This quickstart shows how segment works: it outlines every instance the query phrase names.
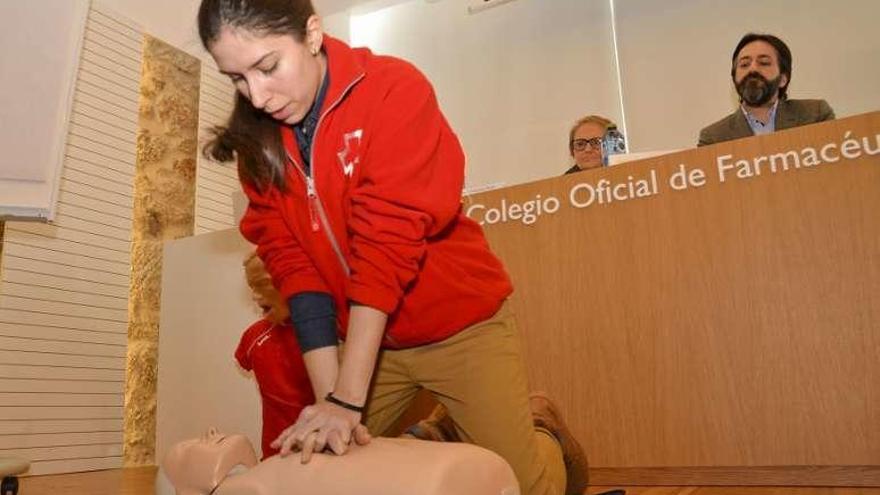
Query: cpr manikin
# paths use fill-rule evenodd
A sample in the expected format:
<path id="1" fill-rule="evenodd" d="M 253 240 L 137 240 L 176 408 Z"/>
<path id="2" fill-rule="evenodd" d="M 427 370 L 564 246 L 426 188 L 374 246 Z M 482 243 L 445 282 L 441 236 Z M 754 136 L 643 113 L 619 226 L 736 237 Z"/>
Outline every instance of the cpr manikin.
<path id="1" fill-rule="evenodd" d="M 352 445 L 344 455 L 315 454 L 309 464 L 302 464 L 298 455 L 274 456 L 257 463 L 253 447 L 244 435 L 225 435 L 212 429 L 199 438 L 180 442 L 171 448 L 162 462 L 163 470 L 179 495 L 345 495 L 519 495 L 520 491 L 512 470 L 502 458 L 488 450 L 470 444 L 432 442 L 401 438 L 375 438 L 365 446 Z"/>

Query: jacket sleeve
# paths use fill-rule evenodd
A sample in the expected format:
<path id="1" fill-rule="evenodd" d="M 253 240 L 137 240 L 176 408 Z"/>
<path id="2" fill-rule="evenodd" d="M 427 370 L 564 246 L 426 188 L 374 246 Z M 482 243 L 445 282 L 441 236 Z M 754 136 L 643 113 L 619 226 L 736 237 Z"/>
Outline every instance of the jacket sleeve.
<path id="1" fill-rule="evenodd" d="M 240 231 L 246 239 L 257 246 L 257 253 L 263 261 L 277 288 L 286 301 L 295 294 L 305 292 L 330 292 L 326 285 L 318 273 L 314 264 L 305 252 L 285 221 L 280 210 L 283 199 L 280 192 L 273 187 L 263 194 L 251 185 L 243 182 L 243 188 L 249 200 L 248 206 L 240 224 Z"/>
<path id="2" fill-rule="evenodd" d="M 710 135 L 709 128 L 705 128 L 700 131 L 697 146 L 699 147 L 714 144 L 714 139 Z"/>
<path id="3" fill-rule="evenodd" d="M 819 100 L 819 104 L 818 113 L 819 115 L 818 122 L 821 122 L 835 119 L 835 115 L 833 110 L 828 103 L 824 100 Z"/>
<path id="4" fill-rule="evenodd" d="M 388 81 L 386 90 L 369 127 L 364 130 L 365 151 L 361 158 L 361 173 L 351 193 L 351 213 L 348 227 L 350 234 L 350 262 L 351 274 L 346 289 L 349 300 L 390 313 L 397 307 L 404 292 L 416 277 L 426 252 L 427 238 L 440 232 L 459 214 L 464 172 L 464 155 L 458 140 L 440 111 L 433 89 L 424 76 L 408 63 L 395 68 L 394 78 Z"/>

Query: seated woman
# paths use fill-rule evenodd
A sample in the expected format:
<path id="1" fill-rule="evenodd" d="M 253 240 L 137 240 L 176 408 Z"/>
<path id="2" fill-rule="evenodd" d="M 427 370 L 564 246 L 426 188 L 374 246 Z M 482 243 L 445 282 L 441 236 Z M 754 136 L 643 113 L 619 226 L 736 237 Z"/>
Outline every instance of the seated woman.
<path id="1" fill-rule="evenodd" d="M 564 173 L 569 174 L 602 166 L 602 140 L 607 130 L 615 124 L 609 119 L 596 115 L 589 115 L 578 120 L 571 129 L 569 136 L 569 152 L 576 163 Z"/>
<path id="2" fill-rule="evenodd" d="M 399 438 L 375 438 L 366 446 L 353 445 L 344 455 L 315 454 L 308 464 L 301 463 L 299 456 L 274 456 L 257 463 L 253 448 L 244 435 L 225 435 L 211 428 L 203 437 L 179 442 L 169 450 L 162 463 L 163 470 L 179 495 L 290 495 L 299 494 L 322 495 L 338 494 L 379 495 L 410 495 L 416 493 L 424 495 L 519 495 L 520 491 L 512 469 L 501 457 L 488 450 L 471 444 L 430 442 Z"/>

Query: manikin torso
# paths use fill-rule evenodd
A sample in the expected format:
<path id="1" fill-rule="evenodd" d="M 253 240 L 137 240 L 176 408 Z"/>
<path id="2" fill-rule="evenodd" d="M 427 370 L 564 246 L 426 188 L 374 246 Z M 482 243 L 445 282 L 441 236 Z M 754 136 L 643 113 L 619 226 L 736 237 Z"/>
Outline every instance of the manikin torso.
<path id="1" fill-rule="evenodd" d="M 250 442 L 242 435 L 224 435 L 211 430 L 201 438 L 182 442 L 173 446 L 163 461 L 163 469 L 179 495 L 337 495 L 349 493 L 359 495 L 518 495 L 520 491 L 511 468 L 501 457 L 485 449 L 470 444 L 431 442 L 400 438 L 375 438 L 366 446 L 352 445 L 346 455 L 316 454 L 308 464 L 302 464 L 297 453 L 286 457 L 274 456 L 258 463 Z"/>

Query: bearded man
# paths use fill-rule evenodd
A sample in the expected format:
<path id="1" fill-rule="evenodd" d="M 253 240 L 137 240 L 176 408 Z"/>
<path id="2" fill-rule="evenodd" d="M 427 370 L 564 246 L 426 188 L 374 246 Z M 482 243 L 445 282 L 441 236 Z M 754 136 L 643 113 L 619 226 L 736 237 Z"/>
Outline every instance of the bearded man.
<path id="1" fill-rule="evenodd" d="M 699 136 L 698 146 L 702 146 L 751 136 L 771 133 L 775 131 L 834 119 L 834 112 L 825 100 L 788 100 L 787 94 L 792 72 L 792 55 L 787 45 L 774 35 L 750 33 L 744 36 L 736 46 L 732 58 L 731 76 L 740 98 L 740 108 L 730 115 L 702 129 Z"/>

